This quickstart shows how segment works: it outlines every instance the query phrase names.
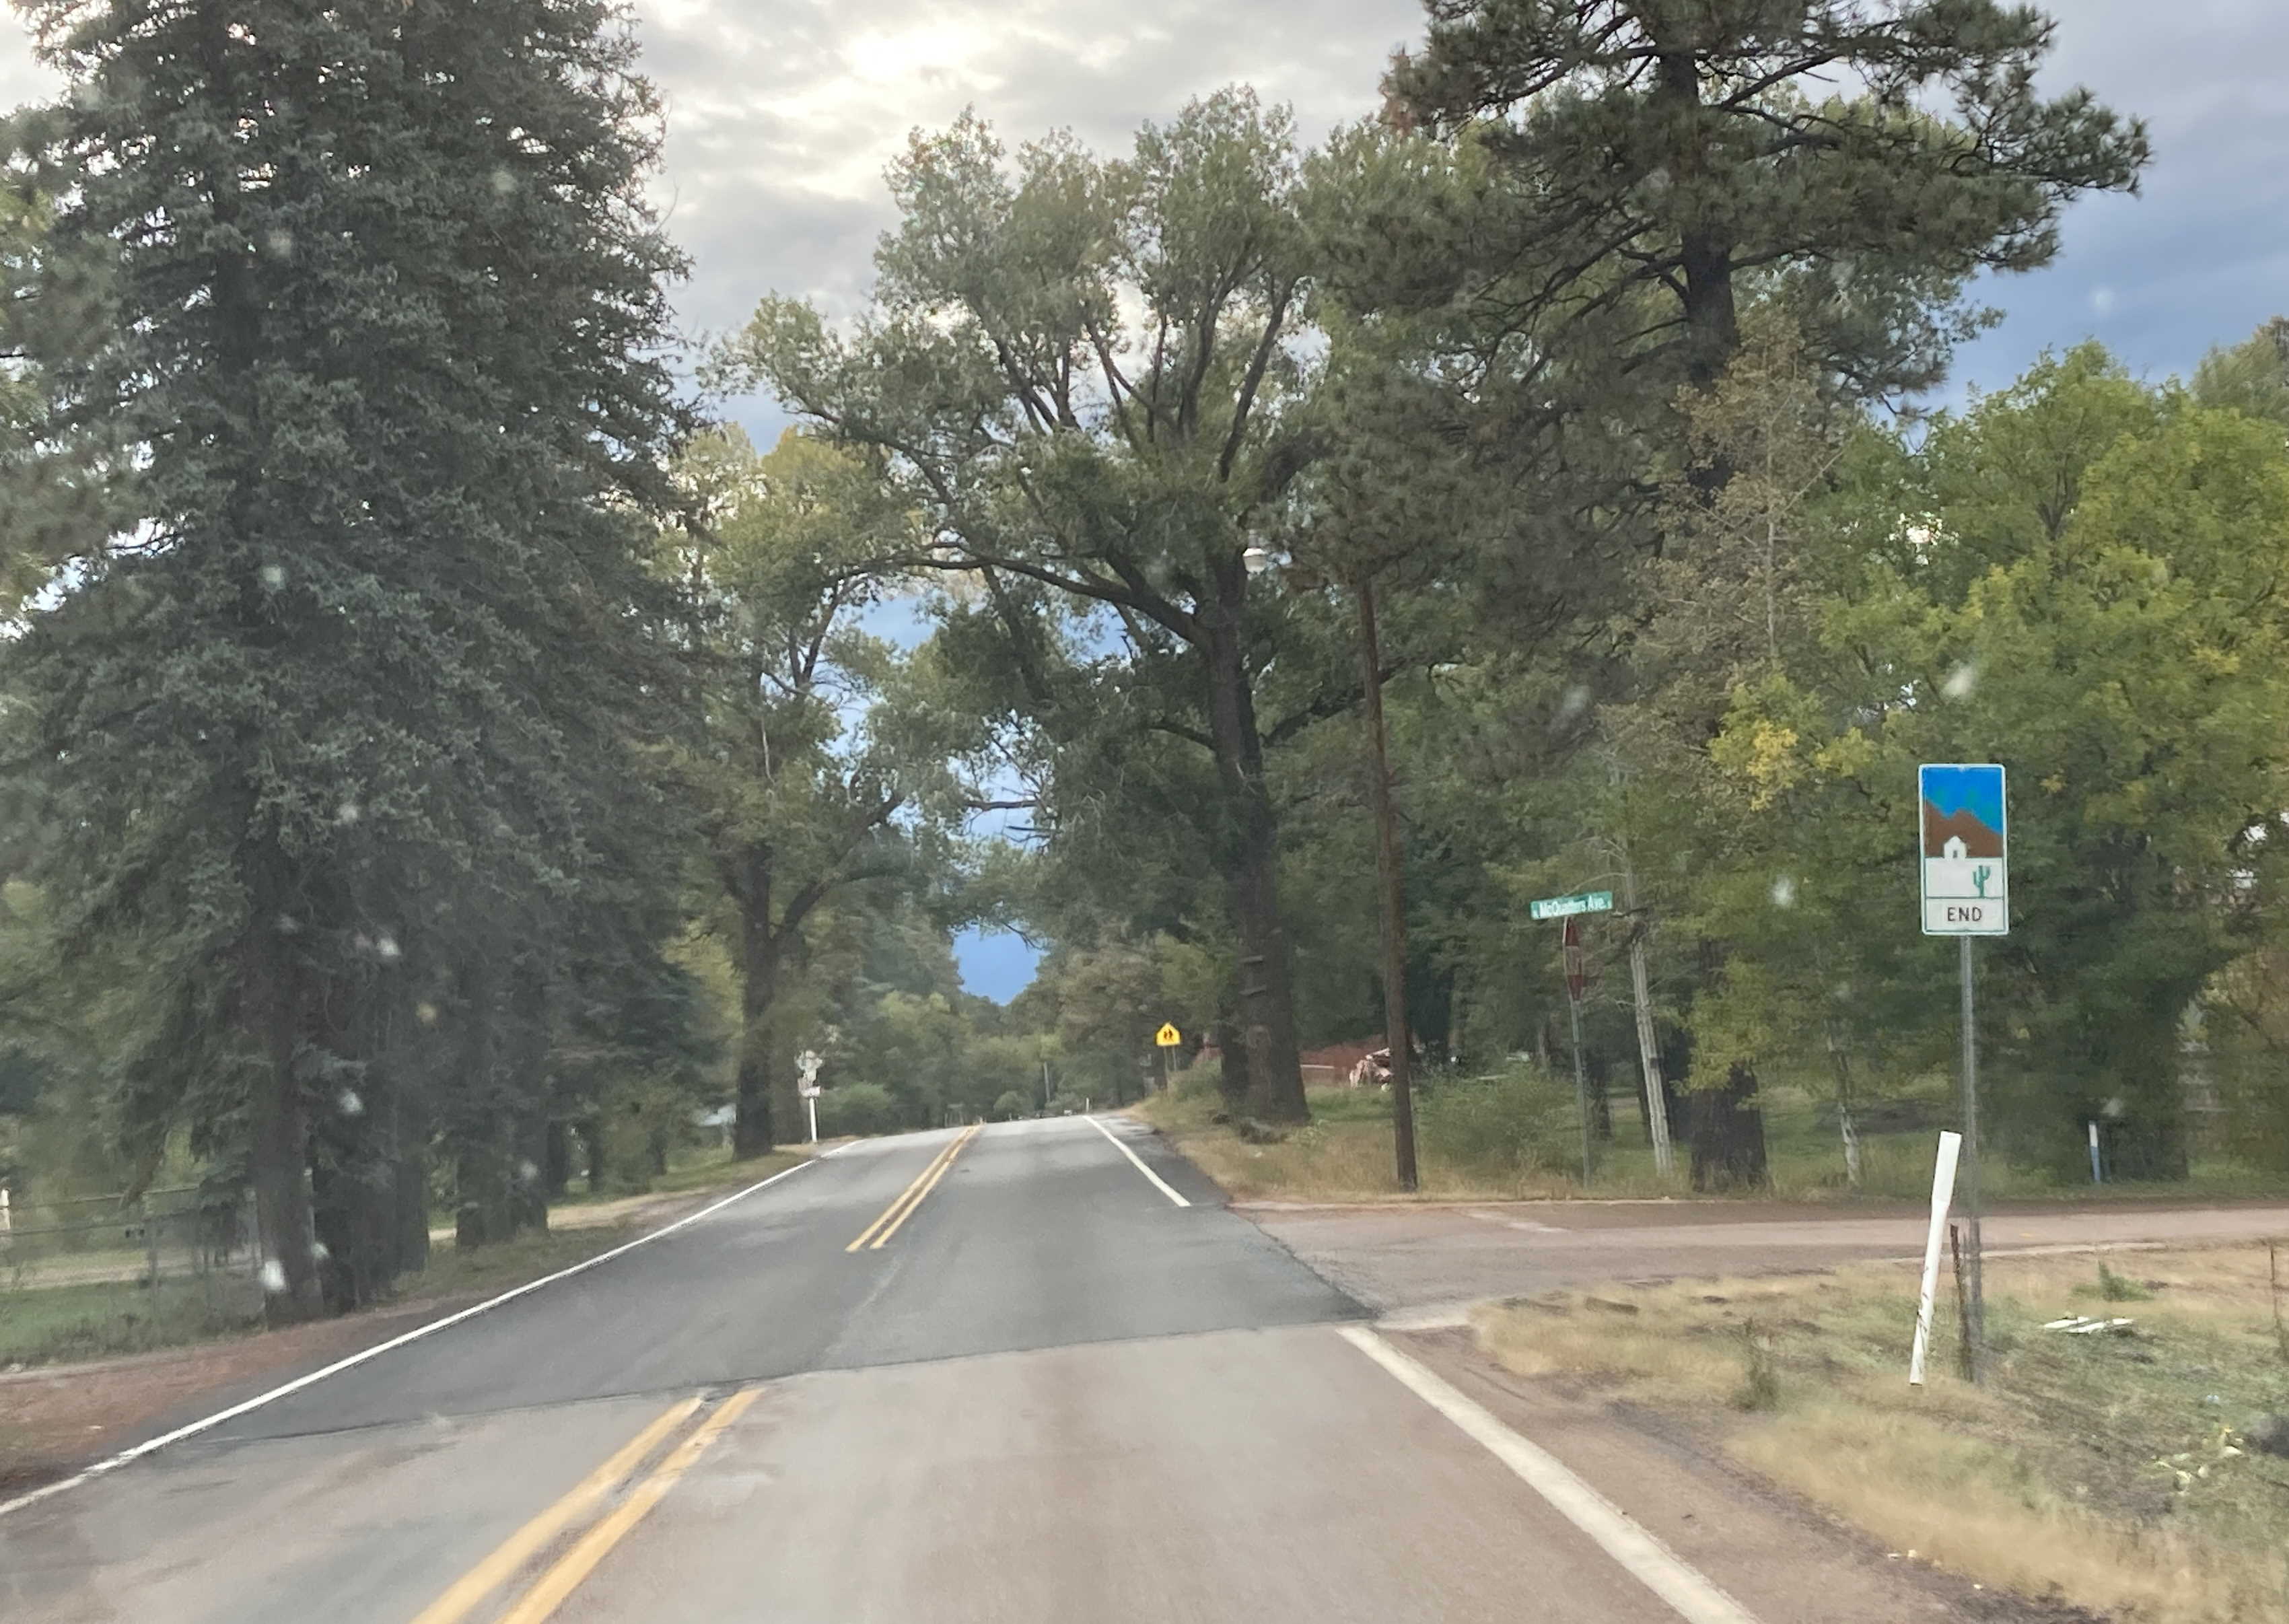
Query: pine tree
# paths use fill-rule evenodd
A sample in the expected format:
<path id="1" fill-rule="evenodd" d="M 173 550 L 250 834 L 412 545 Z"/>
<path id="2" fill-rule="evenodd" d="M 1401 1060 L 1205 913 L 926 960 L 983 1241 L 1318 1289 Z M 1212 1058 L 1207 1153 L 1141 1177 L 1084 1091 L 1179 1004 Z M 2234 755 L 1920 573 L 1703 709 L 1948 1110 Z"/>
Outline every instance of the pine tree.
<path id="1" fill-rule="evenodd" d="M 1388 118 L 1435 133 L 1471 133 L 1504 176 L 1507 212 L 1486 242 L 1487 263 L 1508 266 L 1501 306 L 1511 329 L 1623 317 L 1621 350 L 1606 370 L 1657 391 L 1712 385 L 1738 346 L 1740 304 L 1758 293 L 1785 294 L 1813 354 L 1869 395 L 1915 392 L 1939 381 L 1951 342 L 1982 319 L 1958 303 L 1966 282 L 1981 270 L 2025 271 L 2049 262 L 2063 204 L 2087 190 L 2133 190 L 2149 151 L 2142 123 L 2120 119 L 2080 88 L 2046 100 L 2033 87 L 2054 27 L 2040 12 L 1986 0 L 1429 0 L 1430 38 L 1419 54 L 1399 53 L 1387 81 Z"/>
<path id="2" fill-rule="evenodd" d="M 254 1189 L 277 1318 L 363 1297 L 407 1259 L 380 1237 L 411 1237 L 426 1127 L 489 1083 L 529 1093 L 539 1079 L 556 959 L 548 931 L 594 878 L 602 783 L 626 772 L 641 709 L 666 681 L 643 631 L 658 617 L 638 560 L 639 510 L 659 498 L 663 449 L 680 420 L 664 358 L 665 282 L 680 266 L 639 192 L 658 150 L 657 114 L 622 8 L 592 0 L 229 0 L 158 7 L 50 0 L 23 7 L 68 93 L 17 121 L 30 177 L 58 203 L 52 231 L 57 263 L 99 263 L 110 318 L 92 349 L 65 341 L 79 300 L 56 283 L 34 288 L 24 312 L 54 394 L 47 439 L 63 454 L 126 445 L 140 463 L 108 515 L 108 537 L 66 561 L 55 597 L 5 654 L 21 745 L 47 799 L 72 812 L 42 872 L 77 952 L 133 952 L 147 1008 L 119 1081 L 146 1118 L 184 1121 L 217 1157 L 243 1157 Z M 407 1060 L 443 1051 L 463 1066 L 427 1098 Z"/>

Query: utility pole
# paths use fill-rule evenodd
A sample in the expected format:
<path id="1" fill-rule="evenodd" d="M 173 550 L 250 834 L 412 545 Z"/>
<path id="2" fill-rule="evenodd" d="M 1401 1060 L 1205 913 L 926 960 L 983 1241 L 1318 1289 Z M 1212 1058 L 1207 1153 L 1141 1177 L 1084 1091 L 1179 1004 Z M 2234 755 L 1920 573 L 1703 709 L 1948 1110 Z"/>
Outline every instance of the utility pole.
<path id="1" fill-rule="evenodd" d="M 1356 586 L 1359 627 L 1359 649 L 1370 759 L 1371 801 L 1376 831 L 1386 1038 L 1391 1064 L 1397 1182 L 1402 1190 L 1414 1191 L 1419 1187 L 1411 1093 L 1411 1040 L 1408 1028 L 1405 986 L 1406 948 L 1403 872 L 1388 761 L 1375 598 L 1370 579 L 1363 576 Z"/>
<path id="2" fill-rule="evenodd" d="M 1646 922 L 1639 912 L 1634 873 L 1625 839 L 1621 844 L 1624 905 L 1629 916 L 1628 956 L 1631 980 L 1636 1033 L 1639 1047 L 1647 1122 L 1656 1171 L 1664 1177 L 1673 1171 L 1673 1153 L 1668 1118 L 1665 1087 L 1652 1015 L 1644 936 Z"/>

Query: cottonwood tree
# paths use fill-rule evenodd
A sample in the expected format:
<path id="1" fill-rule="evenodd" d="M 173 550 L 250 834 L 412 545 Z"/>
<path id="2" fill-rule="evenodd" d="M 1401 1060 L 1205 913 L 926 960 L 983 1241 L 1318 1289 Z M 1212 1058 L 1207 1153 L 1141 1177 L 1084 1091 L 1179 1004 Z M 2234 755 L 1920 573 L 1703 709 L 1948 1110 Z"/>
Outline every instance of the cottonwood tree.
<path id="1" fill-rule="evenodd" d="M 690 739 L 669 751 L 670 769 L 697 809 L 711 879 L 724 901 L 741 987 L 734 1145 L 740 1155 L 757 1155 L 773 1143 L 776 1115 L 792 1117 L 794 1036 L 781 1007 L 818 910 L 855 887 L 921 880 L 926 856 L 945 862 L 968 791 L 954 771 L 968 728 L 930 697 L 928 653 L 915 660 L 863 629 L 865 614 L 903 585 L 882 561 L 905 551 L 913 523 L 862 457 L 794 429 L 760 458 L 737 430 L 720 430 L 697 442 L 683 461 L 684 520 L 663 535 L 661 567 L 686 585 L 692 665 L 702 679 Z"/>
<path id="2" fill-rule="evenodd" d="M 1191 105 L 1170 124 L 1144 128 L 1129 159 L 1102 163 L 1061 135 L 1023 147 L 1013 166 L 984 123 L 968 115 L 941 135 L 918 136 L 889 177 L 902 223 L 881 242 L 874 305 L 846 338 L 806 304 L 772 298 L 723 358 L 730 376 L 762 383 L 841 440 L 876 450 L 927 529 L 915 565 L 1035 588 L 1099 609 L 1105 639 L 1141 651 L 1185 687 L 1197 725 L 1168 721 L 1206 751 L 1214 768 L 1215 855 L 1240 945 L 1240 992 L 1252 1110 L 1271 1120 L 1304 1117 L 1288 943 L 1277 882 L 1278 818 L 1264 766 L 1267 724 L 1257 713 L 1265 625 L 1280 612 L 1274 588 L 1252 585 L 1242 559 L 1266 512 L 1310 455 L 1309 437 L 1289 422 L 1306 377 L 1296 147 L 1289 118 L 1232 89 Z"/>

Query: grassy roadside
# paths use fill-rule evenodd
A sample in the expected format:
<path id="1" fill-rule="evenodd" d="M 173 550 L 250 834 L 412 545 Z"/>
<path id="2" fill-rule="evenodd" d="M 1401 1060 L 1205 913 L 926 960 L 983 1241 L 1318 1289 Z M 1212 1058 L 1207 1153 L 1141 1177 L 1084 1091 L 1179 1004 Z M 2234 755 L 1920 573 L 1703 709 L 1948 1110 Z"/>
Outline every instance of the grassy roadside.
<path id="1" fill-rule="evenodd" d="M 1396 1185 L 1389 1099 L 1381 1090 L 1330 1088 L 1309 1091 L 1312 1123 L 1272 1143 L 1249 1143 L 1232 1124 L 1216 1122 L 1222 1101 L 1206 1083 L 1187 1079 L 1129 1109 L 1158 1129 L 1234 1199 L 1333 1202 L 1681 1198 L 1694 1196 L 1680 1146 L 1678 1170 L 1665 1178 L 1657 1172 L 1633 1117 L 1621 1116 L 1613 1140 L 1598 1147 L 1593 1179 L 1585 1186 L 1573 1160 L 1579 1146 L 1571 1115 L 1555 1134 L 1542 1122 L 1536 1155 L 1484 1150 L 1476 1121 L 1440 1120 L 1450 1103 L 1433 1096 L 1421 1110 L 1418 1124 L 1419 1191 L 1410 1198 Z M 1927 1201 L 1934 1138 L 1926 1132 L 1865 1134 L 1862 1141 L 1862 1187 L 1856 1193 L 1846 1186 L 1838 1142 L 1809 1111 L 1783 1097 L 1767 1111 L 1770 1187 L 1741 1194 L 1781 1201 Z M 1990 1162 L 1985 1173 L 1989 1200 L 2187 1201 L 2284 1195 L 2289 1180 L 2220 1158 L 2197 1161 L 2191 1179 L 2175 1183 L 2062 1183 L 2046 1173 Z"/>
<path id="2" fill-rule="evenodd" d="M 2289 1413 L 2289 1333 L 2277 1330 L 2265 1245 L 2118 1254 L 2125 1276 L 2086 1256 L 1990 1259 L 1986 1270 L 1996 1369 L 1983 1389 L 1951 1373 L 1956 1324 L 1951 1306 L 1939 1317 L 1929 1382 L 1918 1392 L 1904 1381 L 1914 1318 L 1915 1270 L 1876 1264 L 1802 1279 L 1678 1283 L 1553 1294 L 1483 1312 L 1480 1345 L 1519 1374 L 1567 1377 L 1706 1428 L 1726 1454 L 1856 1524 L 1906 1558 L 1930 1561 L 1976 1580 L 2154 1624 L 2244 1624 L 2289 1618 L 2289 1462 L 2251 1440 L 2265 1416 Z M 2041 1327 L 2074 1314 L 2132 1318 L 2130 1334 L 2074 1335 Z"/>
<path id="3" fill-rule="evenodd" d="M 0 1370 L 151 1352 L 258 1333 L 263 1326 L 261 1292 L 250 1278 L 217 1274 L 202 1278 L 168 1279 L 154 1286 L 132 1280 L 0 1291 Z M 446 1243 L 433 1246 L 427 1267 L 401 1278 L 390 1302 L 395 1305 L 502 1290 L 579 1262 L 640 1234 L 682 1203 L 674 1199 L 739 1189 L 808 1158 L 806 1152 L 783 1150 L 737 1162 L 726 1151 L 675 1167 L 616 1222 L 580 1222 L 582 1201 L 552 1206 L 552 1217 L 570 1220 L 558 1228 L 466 1252 Z"/>

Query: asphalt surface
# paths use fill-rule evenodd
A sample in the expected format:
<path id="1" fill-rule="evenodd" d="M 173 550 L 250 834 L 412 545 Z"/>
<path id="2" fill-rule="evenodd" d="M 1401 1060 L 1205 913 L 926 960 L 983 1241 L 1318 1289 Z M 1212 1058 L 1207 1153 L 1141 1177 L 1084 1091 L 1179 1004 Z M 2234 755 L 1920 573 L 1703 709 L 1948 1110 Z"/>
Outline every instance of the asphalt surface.
<path id="1" fill-rule="evenodd" d="M 1908 1210 L 1868 1216 L 1756 1203 L 1648 1200 L 1463 1204 L 1399 1208 L 1253 1206 L 1246 1210 L 1264 1230 L 1327 1279 L 1377 1314 L 1406 1323 L 1446 1324 L 1468 1302 L 1607 1281 L 1739 1276 L 1798 1271 L 1854 1262 L 1921 1260 L 1929 1214 Z M 2076 1211 L 2010 1210 L 1990 1214 L 1982 1224 L 1989 1254 L 2255 1239 L 2289 1232 L 2289 1206 L 2269 1202 L 2183 1208 L 2126 1202 Z"/>
<path id="2" fill-rule="evenodd" d="M 689 1624 L 735 1619 L 819 1624 L 984 1624 L 987 1620 L 1247 1620 L 1248 1624 L 1838 1624 L 1970 1616 L 1918 1580 L 1679 1457 L 1647 1453 L 1595 1415 L 1552 1413 L 1448 1337 L 1364 1331 L 1366 1310 L 1131 1122 L 1068 1119 L 862 1142 L 784 1177 L 684 1228 L 0 1519 L 0 1619 L 10 1624 Z M 1748 1605 L 1735 1612 L 1680 1610 L 1582 1505 L 1503 1453 L 1523 1432 L 1562 1438 L 1711 1583 Z M 1526 1255 L 1565 1233 L 1514 1230 L 1501 1218 L 1442 1217 Z M 1358 1236 L 1321 1267 L 1368 1278 Z M 1405 1241 L 1385 1247 L 1374 1268 L 1399 1273 Z M 1400 1297 L 1452 1284 L 1437 1268 Z"/>

